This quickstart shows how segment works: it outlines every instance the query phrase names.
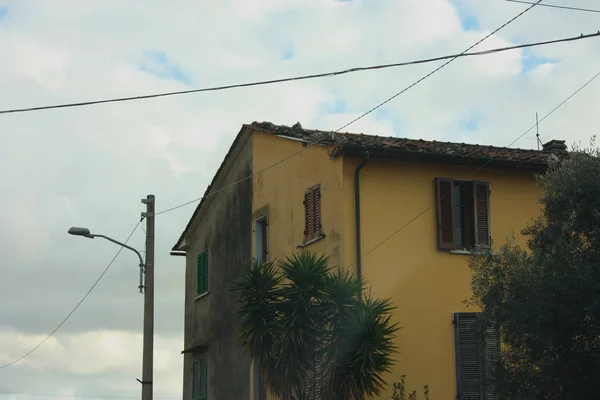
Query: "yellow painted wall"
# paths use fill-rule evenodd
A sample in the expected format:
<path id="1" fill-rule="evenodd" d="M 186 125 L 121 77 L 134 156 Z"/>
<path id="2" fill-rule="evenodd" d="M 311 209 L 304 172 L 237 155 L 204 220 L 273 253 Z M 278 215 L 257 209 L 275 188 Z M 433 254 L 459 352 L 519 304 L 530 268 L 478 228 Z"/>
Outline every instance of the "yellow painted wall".
<path id="1" fill-rule="evenodd" d="M 343 197 L 342 158 L 334 161 L 329 159 L 329 149 L 321 146 L 309 146 L 305 151 L 253 177 L 253 211 L 267 207 L 269 216 L 269 248 L 271 261 L 301 251 L 296 247 L 304 242 L 304 208 L 303 203 L 305 191 L 316 184 L 321 184 L 322 225 L 325 238 L 306 247 L 305 250 L 330 255 L 331 259 L 330 266 L 337 266 L 343 262 L 342 255 L 343 249 L 341 237 L 343 222 L 343 212 L 340 206 Z M 302 142 L 278 137 L 255 131 L 253 139 L 254 152 L 253 157 L 253 169 L 254 173 L 278 162 L 282 159 L 305 148 Z"/>
<path id="2" fill-rule="evenodd" d="M 490 225 L 495 247 L 502 243 L 512 229 L 524 245 L 520 231 L 540 210 L 538 200 L 541 190 L 536 186 L 533 174 L 519 170 L 485 168 L 473 176 L 476 166 L 458 166 L 371 159 L 361 171 L 361 215 L 363 256 L 363 275 L 370 285 L 372 294 L 378 297 L 389 297 L 397 308 L 394 318 L 403 327 L 398 333 L 398 363 L 386 379 L 389 385 L 382 399 L 391 399 L 391 384 L 406 373 L 409 389 L 420 389 L 425 383 L 430 386 L 431 398 L 437 400 L 455 399 L 455 372 L 453 328 L 452 324 L 453 312 L 468 311 L 463 302 L 470 294 L 470 275 L 466 256 L 437 251 L 436 211 L 434 201 L 434 177 L 443 177 L 469 180 L 474 179 L 490 182 Z M 253 211 L 267 208 L 269 216 L 269 242 L 270 260 L 292 254 L 303 241 L 304 219 L 303 197 L 307 188 L 321 183 L 322 223 L 326 238 L 309 246 L 305 250 L 330 255 L 332 266 L 343 266 L 355 269 L 354 173 L 359 158 L 341 157 L 331 161 L 328 147 L 310 146 L 305 151 L 253 177 Z M 253 173 L 259 171 L 304 148 L 302 142 L 256 132 L 253 136 Z M 375 250 L 371 250 L 427 207 L 427 211 Z"/>
<path id="3" fill-rule="evenodd" d="M 361 224 L 362 232 L 363 276 L 369 283 L 374 296 L 388 298 L 398 307 L 394 317 L 402 328 L 398 333 L 397 344 L 399 348 L 398 363 L 386 379 L 389 385 L 406 373 L 409 389 L 419 390 L 425 383 L 430 386 L 431 398 L 437 400 L 455 400 L 455 366 L 454 355 L 453 312 L 476 311 L 462 303 L 470 294 L 470 272 L 467 265 L 468 256 L 439 251 L 437 247 L 436 215 L 434 177 L 443 177 L 468 180 L 476 179 L 490 182 L 490 226 L 495 249 L 513 230 L 520 243 L 525 244 L 520 231 L 541 210 L 537 199 L 541 193 L 532 174 L 519 170 L 484 169 L 473 177 L 476 166 L 459 166 L 391 161 L 371 159 L 361 171 Z M 354 261 L 354 223 L 346 225 L 344 230 L 345 258 Z M 353 185 L 354 170 L 359 160 L 346 158 L 344 165 L 344 185 Z M 422 215 L 369 254 L 367 253 L 409 221 L 430 206 Z M 353 204 L 353 195 L 345 193 L 344 204 Z M 391 399 L 391 387 L 388 387 L 383 399 Z"/>

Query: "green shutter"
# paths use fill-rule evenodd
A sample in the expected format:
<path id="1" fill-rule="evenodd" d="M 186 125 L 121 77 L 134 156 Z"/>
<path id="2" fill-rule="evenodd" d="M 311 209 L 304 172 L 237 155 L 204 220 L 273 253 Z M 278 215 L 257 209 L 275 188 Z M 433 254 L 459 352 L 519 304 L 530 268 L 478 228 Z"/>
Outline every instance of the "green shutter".
<path id="1" fill-rule="evenodd" d="M 208 291 L 208 253 L 209 252 L 205 251 L 199 255 L 197 261 L 197 295 L 200 295 Z"/>
<path id="2" fill-rule="evenodd" d="M 207 357 L 208 356 L 204 355 L 194 361 L 193 366 L 193 380 L 192 384 L 193 388 L 193 393 L 192 400 L 208 400 L 207 392 L 208 394 L 207 386 L 208 380 Z"/>

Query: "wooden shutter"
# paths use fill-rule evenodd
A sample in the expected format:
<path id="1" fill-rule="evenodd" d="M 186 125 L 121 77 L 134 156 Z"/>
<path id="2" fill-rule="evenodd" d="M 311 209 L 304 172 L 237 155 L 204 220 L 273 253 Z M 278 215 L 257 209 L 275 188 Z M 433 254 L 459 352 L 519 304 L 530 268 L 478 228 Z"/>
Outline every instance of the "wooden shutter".
<path id="1" fill-rule="evenodd" d="M 454 233 L 454 183 L 452 179 L 446 178 L 435 178 L 436 192 L 437 214 L 438 244 L 438 248 L 441 250 L 446 250 L 455 248 Z"/>
<path id="2" fill-rule="evenodd" d="M 204 355 L 194 361 L 193 366 L 193 376 L 192 389 L 193 393 L 192 398 L 194 400 L 207 400 L 208 388 L 207 389 L 208 383 L 207 357 Z"/>
<path id="3" fill-rule="evenodd" d="M 203 253 L 202 253 L 198 255 L 197 262 L 197 287 L 196 294 L 200 294 L 202 293 L 203 281 L 203 270 L 202 266 L 203 262 Z"/>
<path id="4" fill-rule="evenodd" d="M 314 222 L 313 220 L 314 231 L 313 236 L 316 237 L 321 234 L 321 215 L 320 192 L 320 188 L 321 187 L 317 186 L 313 188 L 313 206 Z"/>
<path id="5" fill-rule="evenodd" d="M 202 294 L 208 291 L 208 253 L 209 252 L 205 251 L 198 256 L 197 265 L 197 295 Z"/>
<path id="6" fill-rule="evenodd" d="M 304 378 L 304 394 L 307 399 L 316 400 L 322 400 L 323 380 L 323 375 L 322 360 L 317 358 L 312 363 L 312 368 L 307 374 Z"/>
<path id="7" fill-rule="evenodd" d="M 485 400 L 497 400 L 498 397 L 495 383 L 493 377 L 493 373 L 499 360 L 500 350 L 500 338 L 499 329 L 495 321 L 491 321 L 485 328 L 483 342 L 484 340 L 484 366 L 485 388 Z"/>
<path id="8" fill-rule="evenodd" d="M 483 370 L 482 347 L 481 336 L 478 329 L 479 325 L 480 317 L 478 313 L 454 313 L 454 320 L 455 343 L 456 373 L 457 400 L 484 400 Z"/>
<path id="9" fill-rule="evenodd" d="M 321 215 L 320 192 L 320 186 L 316 185 L 308 189 L 305 193 L 304 199 L 305 217 L 305 229 L 304 231 L 305 241 L 311 240 L 317 237 L 321 234 Z"/>
<path id="10" fill-rule="evenodd" d="M 266 262 L 268 262 L 268 221 L 266 217 L 261 221 L 261 240 L 262 244 L 261 251 L 261 261 Z"/>
<path id="11" fill-rule="evenodd" d="M 310 240 L 314 232 L 314 222 L 313 199 L 313 195 L 312 190 L 308 190 L 305 194 L 304 202 L 305 214 L 305 226 L 304 235 L 306 240 Z"/>
<path id="12" fill-rule="evenodd" d="M 315 362 L 315 367 L 314 371 L 315 375 L 314 383 L 315 387 L 315 395 L 314 399 L 317 400 L 321 400 L 322 398 L 323 382 L 323 372 L 322 361 L 323 360 L 319 359 Z"/>
<path id="13" fill-rule="evenodd" d="M 475 224 L 475 234 L 476 244 L 490 245 L 490 243 L 489 198 L 489 185 L 485 182 L 474 182 L 474 198 Z"/>

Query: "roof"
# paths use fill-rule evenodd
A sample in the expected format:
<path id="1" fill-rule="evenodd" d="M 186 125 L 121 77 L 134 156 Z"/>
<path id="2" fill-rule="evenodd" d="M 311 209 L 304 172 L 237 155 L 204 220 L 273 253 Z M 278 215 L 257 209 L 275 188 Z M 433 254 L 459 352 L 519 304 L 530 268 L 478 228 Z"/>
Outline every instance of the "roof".
<path id="1" fill-rule="evenodd" d="M 332 155 L 359 153 L 366 150 L 373 153 L 408 156 L 422 158 L 452 160 L 456 162 L 474 161 L 479 162 L 483 160 L 497 164 L 538 168 L 544 168 L 559 156 L 568 154 L 564 140 L 553 140 L 545 144 L 543 150 L 522 149 L 450 142 L 428 141 L 420 139 L 413 139 L 362 134 L 304 129 L 298 122 L 292 126 L 276 125 L 269 122 L 254 122 L 242 126 L 234 141 L 183 232 L 172 250 L 177 253 L 185 236 L 193 221 L 200 211 L 219 176 L 244 132 L 255 131 L 307 141 L 311 143 L 333 147 Z"/>
<path id="2" fill-rule="evenodd" d="M 383 152 L 413 153 L 415 155 L 435 155 L 439 156 L 504 161 L 520 163 L 547 165 L 553 154 L 566 154 L 566 147 L 563 141 L 554 140 L 544 145 L 545 150 L 524 149 L 452 142 L 429 141 L 421 139 L 413 139 L 351 133 L 339 133 L 316 130 L 305 129 L 298 123 L 291 127 L 273 124 L 268 122 L 255 122 L 248 126 L 257 131 L 295 138 L 317 143 L 323 145 L 335 147 L 334 154 L 344 153 L 351 149 L 358 150 L 379 150 Z"/>

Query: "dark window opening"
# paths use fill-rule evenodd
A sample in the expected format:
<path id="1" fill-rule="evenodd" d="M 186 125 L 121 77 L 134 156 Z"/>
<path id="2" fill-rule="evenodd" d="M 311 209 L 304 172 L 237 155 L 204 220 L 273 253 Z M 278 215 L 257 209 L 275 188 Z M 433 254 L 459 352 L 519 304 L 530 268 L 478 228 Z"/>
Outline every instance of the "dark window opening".
<path id="1" fill-rule="evenodd" d="M 467 181 L 460 181 L 447 178 L 436 178 L 436 190 L 438 237 L 438 247 L 443 250 L 468 249 L 478 244 L 490 245 L 489 218 L 489 184 L 485 182 Z"/>
<path id="2" fill-rule="evenodd" d="M 255 232 L 255 258 L 256 262 L 268 262 L 268 216 L 264 215 L 255 221 L 254 234 Z"/>

